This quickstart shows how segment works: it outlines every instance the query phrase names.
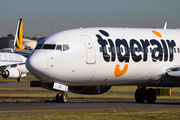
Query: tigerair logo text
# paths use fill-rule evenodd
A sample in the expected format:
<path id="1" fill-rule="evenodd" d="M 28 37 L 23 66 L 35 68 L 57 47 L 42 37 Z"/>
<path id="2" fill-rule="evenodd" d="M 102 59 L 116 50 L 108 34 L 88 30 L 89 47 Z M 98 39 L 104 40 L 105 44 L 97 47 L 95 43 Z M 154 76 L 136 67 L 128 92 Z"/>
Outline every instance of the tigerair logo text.
<path id="1" fill-rule="evenodd" d="M 146 62 L 148 57 L 148 47 L 151 47 L 151 57 L 153 62 L 162 61 L 168 61 L 172 62 L 173 60 L 173 49 L 176 45 L 176 44 L 174 40 L 164 40 L 162 39 L 159 41 L 155 39 L 149 39 L 151 40 L 145 39 L 140 39 L 140 42 L 135 39 L 131 39 L 128 45 L 128 41 L 125 39 L 120 39 L 118 38 L 113 41 L 110 37 L 109 33 L 103 30 L 99 30 L 99 32 L 102 34 L 96 34 L 97 40 L 99 44 L 102 51 L 103 59 L 107 62 L 114 62 L 117 54 L 117 59 L 121 62 L 129 63 L 130 59 L 130 55 L 134 62 L 139 62 L 141 61 Z M 127 72 L 129 66 L 127 65 L 129 64 L 125 64 L 122 70 L 120 70 L 120 66 L 118 63 L 115 67 L 114 74 L 115 77 L 119 77 L 123 75 Z M 153 33 L 160 38 L 163 36 L 158 32 L 154 30 L 152 30 L 152 34 Z M 107 45 L 109 45 L 110 52 L 108 53 L 107 50 Z M 124 53 L 122 48 L 124 48 Z M 109 53 L 111 54 L 110 56 Z"/>

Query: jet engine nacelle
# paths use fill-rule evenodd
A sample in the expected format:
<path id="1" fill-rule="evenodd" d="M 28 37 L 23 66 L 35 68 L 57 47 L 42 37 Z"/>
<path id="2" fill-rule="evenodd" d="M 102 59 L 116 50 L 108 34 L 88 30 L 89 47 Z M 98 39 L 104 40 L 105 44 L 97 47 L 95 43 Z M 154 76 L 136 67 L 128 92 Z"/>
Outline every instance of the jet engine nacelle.
<path id="1" fill-rule="evenodd" d="M 4 71 L 1 72 L 3 73 L 1 73 L 3 78 L 10 79 L 14 79 L 22 77 L 21 76 L 21 71 L 17 68 L 9 68 Z"/>
<path id="2" fill-rule="evenodd" d="M 96 86 L 91 86 L 79 87 L 75 87 L 69 86 L 68 90 L 69 88 L 69 92 L 70 91 L 74 93 L 81 94 L 101 94 L 106 92 L 112 87 L 110 86 L 98 86 L 100 87 Z"/>

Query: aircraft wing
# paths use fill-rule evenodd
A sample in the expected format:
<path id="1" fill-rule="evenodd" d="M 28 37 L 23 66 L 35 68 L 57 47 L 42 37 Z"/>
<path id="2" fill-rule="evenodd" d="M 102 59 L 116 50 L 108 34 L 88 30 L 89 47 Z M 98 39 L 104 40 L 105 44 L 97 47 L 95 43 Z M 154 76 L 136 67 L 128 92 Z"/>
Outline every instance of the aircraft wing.
<path id="1" fill-rule="evenodd" d="M 0 71 L 4 71 L 6 68 L 11 67 L 16 67 L 18 65 L 22 65 L 26 63 L 21 63 L 23 62 L 19 63 L 14 63 L 6 64 L 8 63 L 4 64 L 1 64 L 0 67 Z"/>
<path id="2" fill-rule="evenodd" d="M 0 72 L 5 70 L 7 67 L 8 66 L 0 66 Z"/>
<path id="3" fill-rule="evenodd" d="M 22 49 L 24 50 L 15 50 L 14 54 L 15 53 L 22 55 L 26 57 L 28 57 L 32 51 L 33 50 L 26 50 Z"/>

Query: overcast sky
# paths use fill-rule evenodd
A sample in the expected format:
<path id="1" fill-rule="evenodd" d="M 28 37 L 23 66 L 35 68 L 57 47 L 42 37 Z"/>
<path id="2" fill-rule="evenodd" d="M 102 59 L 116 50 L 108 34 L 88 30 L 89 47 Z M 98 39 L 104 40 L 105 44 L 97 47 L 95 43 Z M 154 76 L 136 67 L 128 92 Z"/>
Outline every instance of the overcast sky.
<path id="1" fill-rule="evenodd" d="M 68 29 L 83 27 L 142 27 L 146 27 L 150 28 L 155 27 L 162 28 L 165 22 L 168 21 L 168 28 L 180 28 L 180 0 L 119 0 L 0 0 L 0 37 L 5 36 L 10 33 L 15 34 L 17 23 L 19 18 L 23 18 L 24 22 L 24 35 L 31 37 L 35 35 L 44 36 L 48 36 L 56 32 Z"/>

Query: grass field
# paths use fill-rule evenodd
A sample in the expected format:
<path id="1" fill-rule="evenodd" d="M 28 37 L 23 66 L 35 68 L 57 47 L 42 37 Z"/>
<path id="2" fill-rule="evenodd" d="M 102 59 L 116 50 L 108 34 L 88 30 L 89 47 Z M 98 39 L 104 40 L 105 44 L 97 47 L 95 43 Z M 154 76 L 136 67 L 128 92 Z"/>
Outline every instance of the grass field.
<path id="1" fill-rule="evenodd" d="M 24 77 L 20 79 L 23 81 L 21 82 L 32 81 L 37 81 L 39 80 L 35 77 Z M 0 82 L 17 82 L 17 79 L 5 79 L 2 77 L 0 77 Z"/>
<path id="2" fill-rule="evenodd" d="M 50 120 L 89 120 L 112 120 L 110 119 L 117 120 L 137 120 L 141 119 L 146 120 L 144 119 L 153 120 L 176 120 L 180 119 L 180 111 L 167 111 L 169 110 L 163 111 L 165 110 L 143 111 L 132 110 L 126 111 L 119 111 L 115 109 L 110 109 L 112 110 L 106 110 L 99 112 L 59 112 L 47 113 L 29 114 L 24 114 L 6 115 L 0 115 L 0 119 L 3 120 L 24 120 L 30 120 L 34 119 L 35 120 L 45 120 L 43 119 Z"/>

